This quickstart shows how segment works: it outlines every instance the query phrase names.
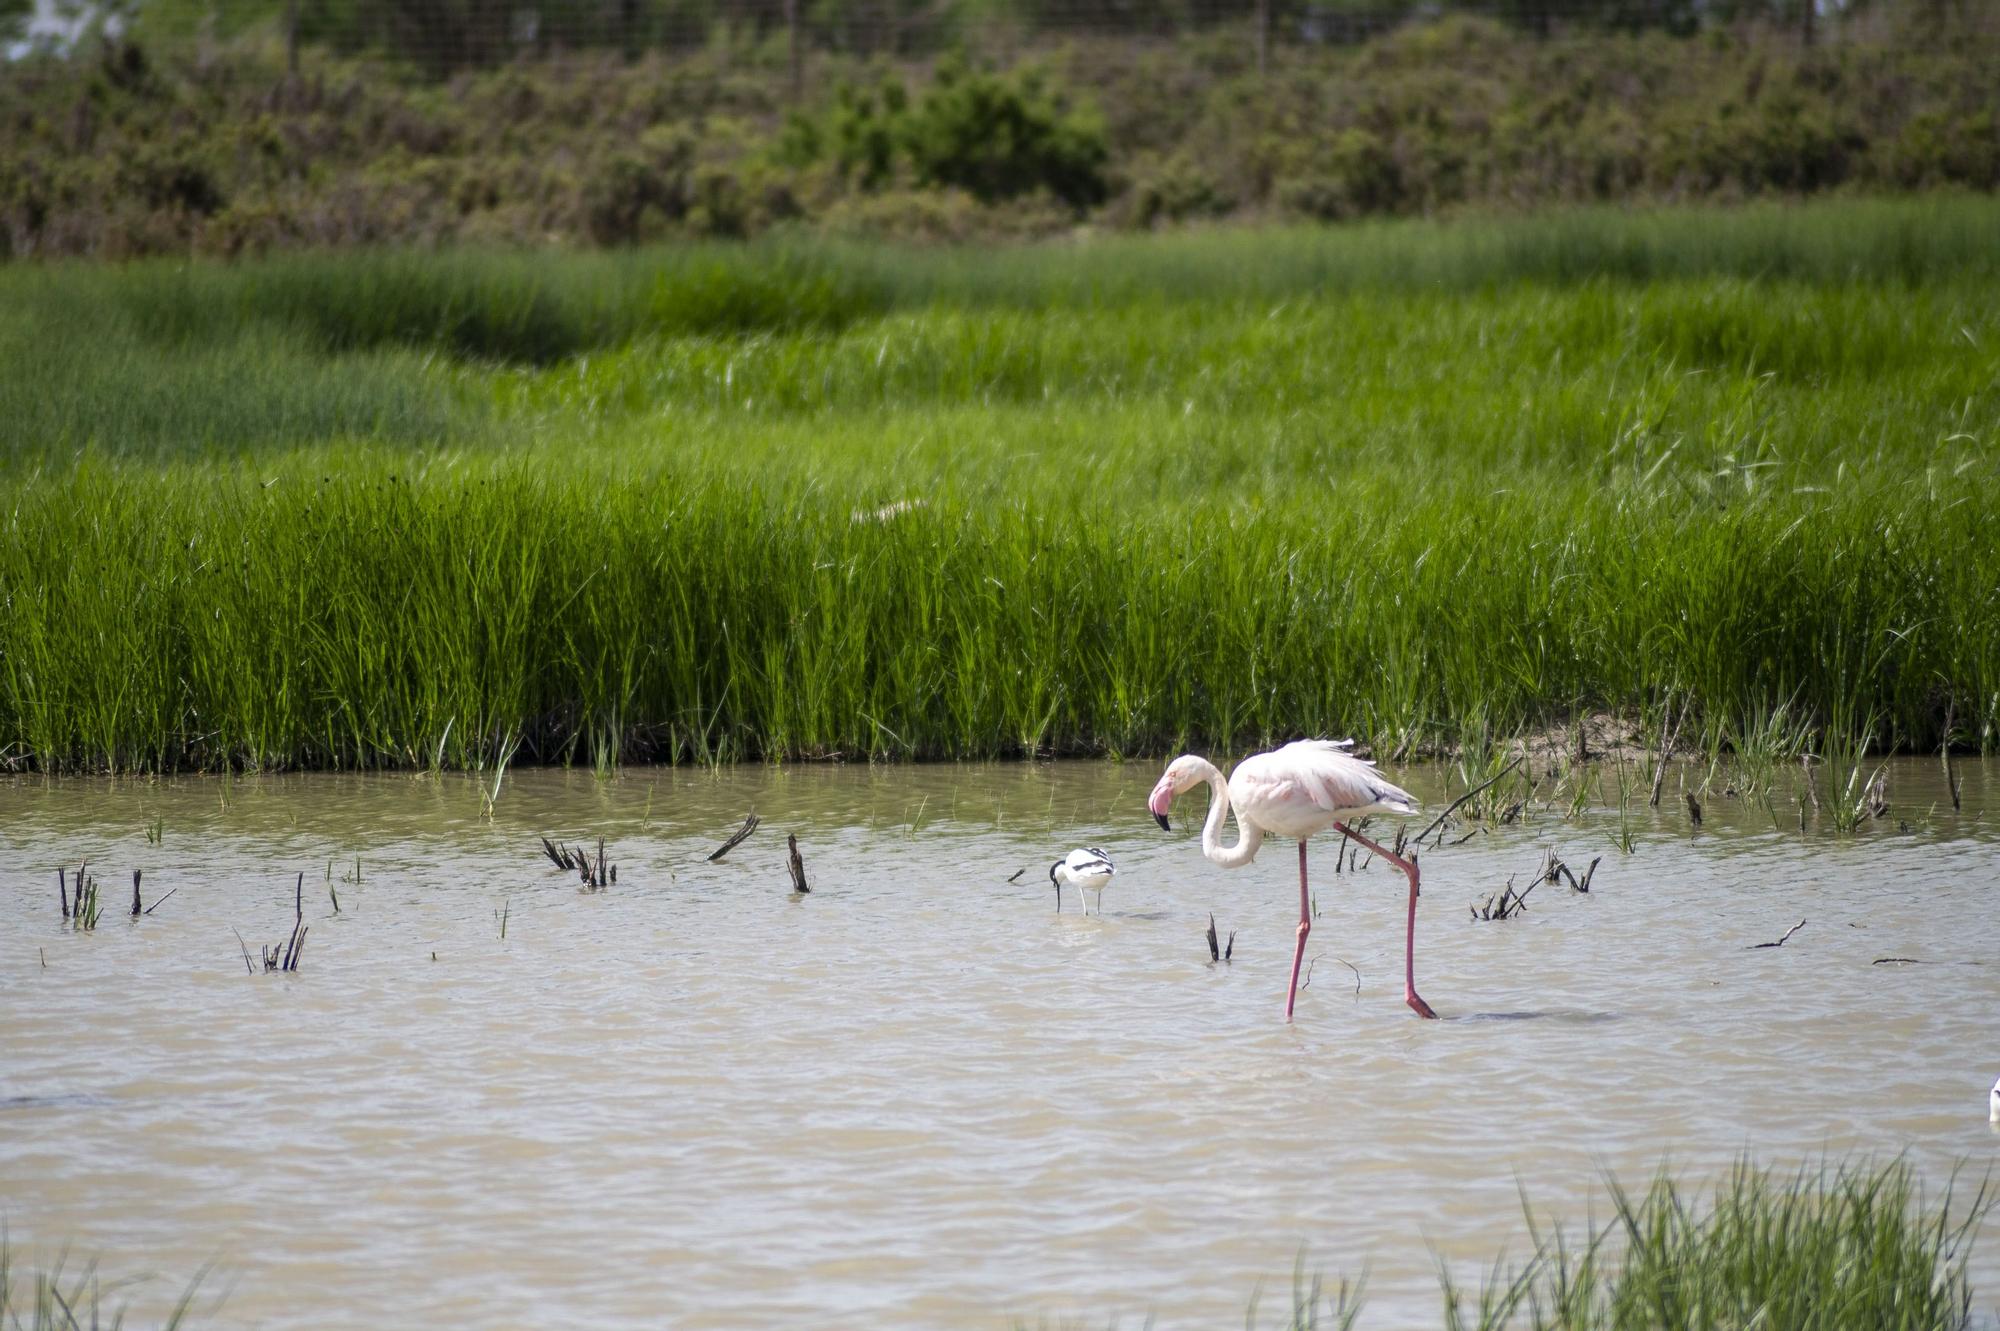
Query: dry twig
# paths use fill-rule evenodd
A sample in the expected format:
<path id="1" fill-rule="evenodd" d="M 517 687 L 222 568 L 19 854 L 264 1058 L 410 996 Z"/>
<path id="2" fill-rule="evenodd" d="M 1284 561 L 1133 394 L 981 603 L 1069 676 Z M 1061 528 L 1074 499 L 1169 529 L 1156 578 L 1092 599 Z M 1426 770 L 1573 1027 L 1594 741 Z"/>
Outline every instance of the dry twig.
<path id="1" fill-rule="evenodd" d="M 1747 950 L 1782 947 L 1786 941 L 1804 927 L 1808 921 L 1802 918 L 1798 923 L 1787 930 L 1785 934 L 1775 941 L 1751 945 Z"/>

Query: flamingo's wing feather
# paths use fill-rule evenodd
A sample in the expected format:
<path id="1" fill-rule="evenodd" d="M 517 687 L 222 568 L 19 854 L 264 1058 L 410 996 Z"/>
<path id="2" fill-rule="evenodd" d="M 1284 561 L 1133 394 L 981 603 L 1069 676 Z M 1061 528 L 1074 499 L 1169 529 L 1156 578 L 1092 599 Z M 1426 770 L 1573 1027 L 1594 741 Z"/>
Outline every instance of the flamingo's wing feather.
<path id="1" fill-rule="evenodd" d="M 1275 766 L 1280 766 L 1315 806 L 1330 813 L 1382 806 L 1409 814 L 1417 811 L 1414 797 L 1380 776 L 1372 763 L 1345 751 L 1352 741 L 1301 740 L 1287 745 L 1270 755 Z"/>

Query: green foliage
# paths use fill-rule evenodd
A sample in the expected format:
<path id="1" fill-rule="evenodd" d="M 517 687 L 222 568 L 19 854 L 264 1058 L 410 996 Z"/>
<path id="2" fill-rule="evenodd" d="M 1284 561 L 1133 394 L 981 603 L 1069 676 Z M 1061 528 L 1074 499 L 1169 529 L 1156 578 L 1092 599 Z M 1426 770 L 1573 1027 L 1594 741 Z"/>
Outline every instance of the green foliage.
<path id="1" fill-rule="evenodd" d="M 1464 725 L 1505 731 L 1563 721 L 1575 707 L 1642 713 L 1671 690 L 1718 743 L 1768 732 L 1776 699 L 1794 736 L 1830 727 L 1875 749 L 1933 744 L 1951 704 L 1962 734 L 2000 743 L 2000 566 L 1984 520 L 2000 500 L 1991 444 L 2000 422 L 2000 265 L 1990 200 L 1707 213 L 1585 213 L 1465 227 L 1429 224 L 1119 239 L 1084 246 L 918 252 L 852 245 L 710 246 L 570 256 L 366 254 L 282 261 L 0 271 L 0 307 L 28 320 L 1 366 L 0 743 L 48 768 L 422 764 L 489 762 L 518 737 L 524 758 L 562 759 L 613 733 L 627 758 L 1145 752 L 1196 742 L 1227 749 L 1319 732 L 1454 745 Z"/>
<path id="2" fill-rule="evenodd" d="M 1067 107 L 1047 86 L 1042 74 L 1030 68 L 1005 75 L 976 70 L 949 59 L 938 65 L 933 82 L 913 108 L 906 125 L 907 146 L 919 183 L 957 186 L 988 203 L 1043 189 L 1079 208 L 1101 202 L 1106 190 L 1103 169 L 1108 154 L 1100 122 L 1091 113 Z"/>
<path id="3" fill-rule="evenodd" d="M 861 190 L 879 190 L 905 175 L 920 186 L 961 188 L 984 204 L 992 204 L 1042 190 L 1079 209 L 1103 201 L 1107 188 L 1103 170 L 1108 154 L 1100 122 L 1090 113 L 1068 107 L 1036 70 L 1021 70 L 1009 75 L 974 70 L 957 59 L 940 61 L 930 84 L 913 103 L 900 80 L 886 75 L 872 88 L 841 84 L 820 125 L 795 115 L 780 136 L 778 159 L 804 164 L 825 155 L 843 180 Z"/>

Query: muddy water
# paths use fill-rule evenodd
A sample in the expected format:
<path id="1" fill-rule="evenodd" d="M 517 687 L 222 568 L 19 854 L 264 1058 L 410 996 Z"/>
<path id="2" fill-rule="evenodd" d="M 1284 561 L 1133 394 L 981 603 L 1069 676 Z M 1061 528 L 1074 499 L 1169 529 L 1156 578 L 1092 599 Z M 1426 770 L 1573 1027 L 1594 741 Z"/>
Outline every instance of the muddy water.
<path id="1" fill-rule="evenodd" d="M 1438 1260 L 1467 1280 L 1520 1234 L 1518 1193 L 1573 1219 L 1602 1204 L 1604 1173 L 1640 1181 L 1665 1157 L 1706 1178 L 1746 1148 L 1768 1164 L 1905 1151 L 1929 1179 L 2000 1163 L 1985 1101 L 2000 1060 L 2000 768 L 1970 769 L 1963 815 L 1952 815 L 1931 762 L 1893 772 L 1891 817 L 1850 838 L 1799 832 L 1788 794 L 1766 809 L 1712 797 L 1699 833 L 1679 806 L 1638 814 L 1634 852 L 1616 850 L 1618 813 L 1552 811 L 1426 856 L 1418 980 L 1445 1021 L 1421 1023 L 1400 1004 L 1401 878 L 1378 866 L 1336 878 L 1322 850 L 1312 978 L 1291 1028 L 1279 1020 L 1297 900 L 1288 846 L 1232 873 L 1207 865 L 1188 832 L 1159 833 L 1142 808 L 1155 765 L 748 769 L 711 773 L 512 773 L 489 820 L 472 780 L 394 777 L 0 784 L 0 1207 L 17 1248 L 101 1253 L 111 1273 L 163 1272 L 131 1290 L 140 1312 L 159 1309 L 203 1263 L 219 1263 L 205 1325 L 326 1328 L 393 1325 L 990 1327 L 1070 1316 L 1180 1327 L 1238 1324 L 1259 1281 L 1282 1293 L 1294 1266 L 1368 1276 L 1367 1327 L 1438 1324 Z M 1579 864 L 1604 855 L 1589 897 L 1541 886 L 1516 921 L 1471 922 L 1467 904 L 1536 866 L 1546 845 Z M 1100 917 L 1054 912 L 1048 862 L 1085 843 L 1110 850 L 1121 869 Z M 537 834 L 606 835 L 618 884 L 588 895 L 536 857 Z M 59 928 L 54 867 L 87 854 L 99 868 L 108 908 L 93 936 Z M 255 949 L 288 933 L 299 869 L 310 931 L 298 975 L 247 975 L 234 929 Z M 702 858 L 753 806 L 764 827 L 720 865 Z M 138 923 L 122 916 L 133 866 L 167 903 Z M 1983 1307 L 2000 1303 L 2000 1235 L 1976 1254 Z M 788 893 L 784 832 L 797 831 L 815 891 Z M 1237 936 L 1232 964 L 1211 965 L 1201 935 L 1209 913 Z M 1439 774 L 1408 776 L 1436 806 Z M 1748 950 L 1805 919 L 1783 948 Z"/>

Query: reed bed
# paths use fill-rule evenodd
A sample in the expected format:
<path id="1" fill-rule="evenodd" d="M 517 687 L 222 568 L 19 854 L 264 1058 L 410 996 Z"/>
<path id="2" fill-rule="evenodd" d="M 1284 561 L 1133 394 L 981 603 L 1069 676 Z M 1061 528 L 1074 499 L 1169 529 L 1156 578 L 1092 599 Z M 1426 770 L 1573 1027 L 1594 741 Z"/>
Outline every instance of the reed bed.
<path id="1" fill-rule="evenodd" d="M 2000 261 L 1987 243 L 2000 204 L 1971 199 L 1717 213 L 1577 214 L 1495 227 L 1406 224 L 1329 232 L 1179 236 L 983 254 L 797 246 L 558 257 L 354 255 L 263 264 L 0 271 L 0 337 L 40 349 L 0 370 L 0 433 L 0 755 L 46 769 L 457 766 L 543 761 L 1154 753 L 1184 744 L 1236 749 L 1306 733 L 1357 734 L 1389 750 L 1472 747 L 1596 711 L 1681 719 L 1686 745 L 1788 756 L 1834 729 L 1857 750 L 1994 742 L 2000 718 L 2000 557 L 1984 529 L 2000 495 Z"/>

